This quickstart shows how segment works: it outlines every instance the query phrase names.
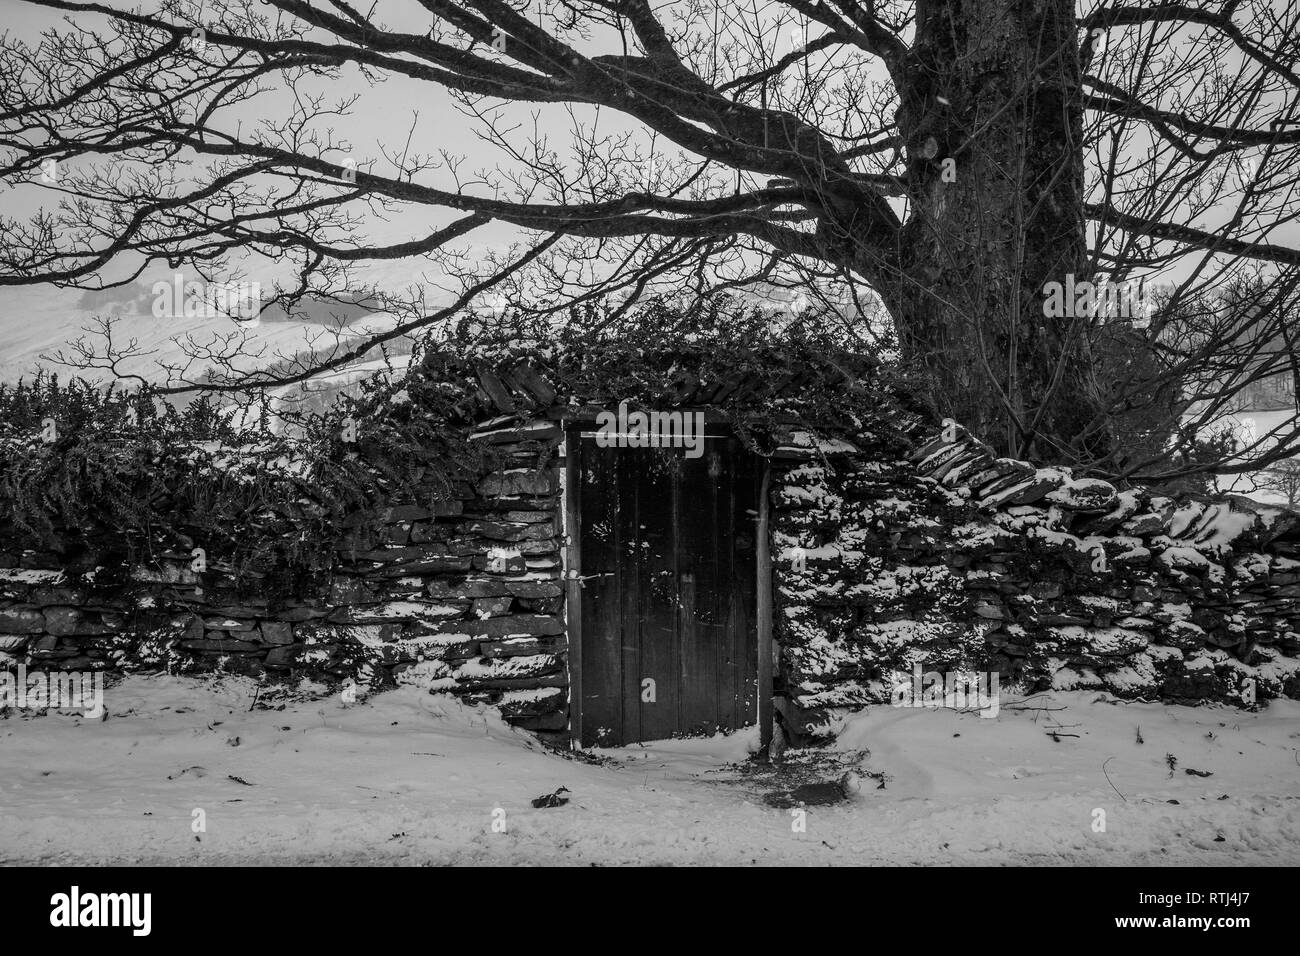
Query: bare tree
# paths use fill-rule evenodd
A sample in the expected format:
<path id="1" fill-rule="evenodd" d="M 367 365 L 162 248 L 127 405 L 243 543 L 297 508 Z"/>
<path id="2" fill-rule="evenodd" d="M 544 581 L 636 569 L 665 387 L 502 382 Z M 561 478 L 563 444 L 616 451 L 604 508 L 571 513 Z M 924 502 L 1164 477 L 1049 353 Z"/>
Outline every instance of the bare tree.
<path id="1" fill-rule="evenodd" d="M 1287 507 L 1293 509 L 1300 507 L 1300 462 L 1293 459 L 1280 462 L 1262 472 L 1255 478 L 1256 488 L 1275 492 L 1285 499 Z"/>
<path id="2" fill-rule="evenodd" d="M 498 288 L 540 320 L 571 302 L 614 298 L 613 322 L 641 297 L 665 289 L 694 294 L 764 282 L 835 286 L 886 311 L 905 363 L 936 410 L 960 418 L 1003 453 L 1074 463 L 1101 474 L 1146 479 L 1259 466 L 1292 454 L 1300 439 L 1295 419 L 1245 459 L 1197 461 L 1198 428 L 1183 426 L 1190 408 L 1212 417 L 1246 378 L 1297 374 L 1297 352 L 1281 322 L 1294 311 L 1300 248 L 1278 241 L 1296 219 L 1300 162 L 1300 3 L 1257 0 L 1085 4 L 1067 0 L 788 0 L 724 4 L 699 0 L 385 0 L 365 9 L 343 0 L 164 0 L 148 12 L 91 0 L 23 0 L 69 13 L 67 26 L 30 45 L 10 36 L 0 50 L 0 176 L 62 198 L 30 221 L 0 224 L 0 284 L 47 282 L 92 287 L 130 280 L 154 260 L 224 270 L 238 253 L 293 259 L 299 278 L 280 297 L 351 294 L 357 264 L 420 257 L 457 279 L 451 306 L 428 307 L 418 291 L 381 290 L 404 319 L 392 330 L 294 367 L 228 375 L 209 385 L 233 389 L 298 381 L 414 330 L 434 326 Z M 412 134 L 365 158 L 343 135 L 356 79 L 423 83 L 448 92 L 468 127 L 501 152 L 499 166 L 472 171 L 451 151 L 419 152 Z M 509 256 L 473 257 L 456 244 L 493 220 L 517 227 L 524 238 Z M 375 219 L 424 207 L 432 213 L 406 241 L 382 244 L 366 236 Z M 1143 319 L 1097 306 L 1097 288 L 1139 289 Z M 1252 281 L 1253 308 L 1225 307 L 1222 289 Z M 112 369 L 121 351 L 84 349 L 82 362 Z M 171 369 L 173 389 L 193 387 L 184 367 Z M 869 335 L 868 322 L 846 323 L 845 335 Z M 557 129 L 570 138 L 564 156 L 551 139 Z"/>

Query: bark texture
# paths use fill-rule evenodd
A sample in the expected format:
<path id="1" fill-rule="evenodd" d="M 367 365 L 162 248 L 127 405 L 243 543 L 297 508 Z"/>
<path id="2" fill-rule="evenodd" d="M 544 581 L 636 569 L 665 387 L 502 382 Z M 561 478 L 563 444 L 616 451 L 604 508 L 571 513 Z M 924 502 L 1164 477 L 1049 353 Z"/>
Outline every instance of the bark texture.
<path id="1" fill-rule="evenodd" d="M 1044 317 L 1044 285 L 1086 269 L 1079 41 L 1073 0 L 922 0 L 898 121 L 909 154 L 908 187 L 914 209 L 900 233 L 896 279 L 885 288 L 905 356 L 923 371 L 937 410 L 958 419 L 1004 454 L 1061 460 L 1096 449 L 1097 439 L 1081 437 L 1098 406 L 1097 385 L 1091 380 L 1084 319 Z"/>

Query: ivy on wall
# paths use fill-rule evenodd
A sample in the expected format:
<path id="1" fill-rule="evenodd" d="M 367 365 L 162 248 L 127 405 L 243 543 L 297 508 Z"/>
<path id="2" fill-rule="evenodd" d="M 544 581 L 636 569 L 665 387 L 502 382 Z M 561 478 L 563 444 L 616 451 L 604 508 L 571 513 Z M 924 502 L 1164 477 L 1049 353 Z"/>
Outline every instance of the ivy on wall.
<path id="1" fill-rule="evenodd" d="M 0 388 L 0 524 L 6 541 L 31 549 L 85 547 L 87 567 L 77 568 L 77 555 L 64 555 L 64 565 L 83 572 L 98 563 L 112 568 L 148 562 L 153 552 L 188 553 L 200 545 L 207 563 L 221 566 L 237 579 L 252 575 L 297 591 L 303 577 L 328 566 L 345 518 L 419 495 L 431 496 L 479 470 L 489 450 L 471 442 L 455 421 L 460 392 L 412 384 L 406 390 L 384 380 L 362 383 L 359 396 L 346 398 L 325 414 L 299 418 L 292 429 L 272 428 L 267 417 L 247 423 L 205 394 L 179 409 L 147 389 L 128 393 L 40 375 L 33 383 Z"/>
<path id="2" fill-rule="evenodd" d="M 562 323 L 524 325 L 514 317 L 488 331 L 467 320 L 448 341 L 473 341 L 470 347 L 445 346 L 437 355 L 438 375 L 446 375 L 448 367 L 487 366 L 504 370 L 524 364 L 538 371 L 555 391 L 557 404 L 611 408 L 622 401 L 639 408 L 707 407 L 727 417 L 735 430 L 761 454 L 772 450 L 763 441 L 794 423 L 826 435 L 851 435 L 879 429 L 902 433 L 928 417 L 916 404 L 906 378 L 879 343 L 861 341 L 838 316 L 809 310 L 795 317 L 737 303 L 723 295 L 684 306 L 656 299 L 627 314 L 594 303 L 570 308 Z"/>
<path id="3" fill-rule="evenodd" d="M 44 375 L 16 386 L 0 385 L 0 530 L 11 551 L 0 545 L 0 561 L 16 562 L 15 548 L 61 550 L 59 565 L 74 571 L 146 563 L 156 554 L 184 555 L 201 546 L 209 564 L 289 590 L 302 590 L 303 578 L 329 567 L 344 528 L 361 513 L 401 501 L 426 500 L 492 467 L 493 446 L 470 439 L 472 427 L 499 413 L 482 389 L 482 369 L 512 369 L 526 363 L 544 374 L 552 407 L 632 405 L 648 408 L 708 406 L 728 416 L 740 435 L 761 453 L 769 452 L 779 426 L 803 423 L 825 434 L 904 428 L 918 418 L 895 371 L 877 356 L 844 348 L 844 331 L 815 314 L 775 322 L 772 314 L 717 298 L 684 308 L 655 300 L 627 314 L 596 305 L 571 308 L 565 322 L 524 324 L 517 316 L 490 325 L 480 316 L 466 314 L 454 333 L 417 342 L 406 374 L 368 377 L 326 411 L 284 420 L 242 411 L 205 393 L 181 405 L 146 387 L 130 392 Z M 85 546 L 82 560 L 68 549 Z"/>

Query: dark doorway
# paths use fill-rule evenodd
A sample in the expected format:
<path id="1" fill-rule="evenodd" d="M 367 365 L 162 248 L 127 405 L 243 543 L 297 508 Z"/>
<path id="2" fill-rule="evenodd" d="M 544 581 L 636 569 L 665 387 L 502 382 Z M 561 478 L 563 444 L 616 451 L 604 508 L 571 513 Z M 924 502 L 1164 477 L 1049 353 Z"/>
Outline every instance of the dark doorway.
<path id="1" fill-rule="evenodd" d="M 739 440 L 728 434 L 706 434 L 701 455 L 691 458 L 680 448 L 599 448 L 593 432 L 571 432 L 570 482 L 577 478 L 570 527 L 577 547 L 570 553 L 582 583 L 569 592 L 581 608 L 571 608 L 579 673 L 575 675 L 581 746 L 608 746 L 737 728 L 757 722 L 759 706 L 756 618 L 756 542 L 761 465 Z"/>

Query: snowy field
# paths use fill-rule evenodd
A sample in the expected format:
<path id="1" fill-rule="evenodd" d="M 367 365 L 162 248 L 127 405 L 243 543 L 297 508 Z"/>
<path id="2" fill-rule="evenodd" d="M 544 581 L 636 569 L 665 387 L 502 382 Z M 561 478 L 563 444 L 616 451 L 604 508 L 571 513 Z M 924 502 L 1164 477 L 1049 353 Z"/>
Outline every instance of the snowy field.
<path id="1" fill-rule="evenodd" d="M 490 708 L 476 709 L 408 687 L 345 705 L 338 696 L 258 698 L 251 681 L 132 677 L 105 690 L 106 720 L 21 712 L 0 720 L 0 861 L 10 864 L 194 863 L 397 864 L 1060 864 L 1279 865 L 1300 863 L 1300 704 L 1283 700 L 1256 715 L 1218 706 L 1195 708 L 1118 702 L 1095 693 L 1074 692 L 1035 697 L 1018 710 L 1006 699 L 996 719 L 946 711 L 877 707 L 848 721 L 834 751 L 785 755 L 775 768 L 747 760 L 752 734 L 597 752 L 595 759 L 556 755 L 503 723 Z M 847 769 L 861 773 L 859 790 L 841 803 L 807 806 L 803 833 L 790 791 L 809 783 L 838 780 Z M 563 806 L 534 808 L 531 800 L 562 788 Z"/>

